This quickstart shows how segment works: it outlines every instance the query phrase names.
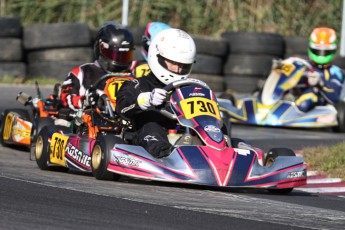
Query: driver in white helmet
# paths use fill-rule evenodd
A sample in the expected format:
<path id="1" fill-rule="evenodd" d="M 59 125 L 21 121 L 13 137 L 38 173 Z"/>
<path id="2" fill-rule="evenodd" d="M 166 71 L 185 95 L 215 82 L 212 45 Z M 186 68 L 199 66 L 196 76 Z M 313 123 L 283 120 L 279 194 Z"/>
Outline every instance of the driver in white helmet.
<path id="1" fill-rule="evenodd" d="M 167 157 L 172 151 L 173 147 L 169 142 L 167 136 L 167 129 L 174 129 L 176 126 L 176 121 L 167 118 L 158 112 L 155 108 L 163 104 L 168 93 L 162 88 L 170 83 L 178 80 L 185 79 L 189 76 L 195 61 L 196 51 L 195 43 L 191 36 L 184 31 L 179 29 L 170 28 L 162 31 L 157 34 L 152 41 L 148 53 L 148 64 L 152 72 L 146 77 L 133 80 L 124 83 L 117 95 L 117 104 L 116 111 L 128 119 L 132 120 L 137 133 L 137 137 L 134 141 L 134 144 L 143 146 L 147 151 L 157 158 Z"/>

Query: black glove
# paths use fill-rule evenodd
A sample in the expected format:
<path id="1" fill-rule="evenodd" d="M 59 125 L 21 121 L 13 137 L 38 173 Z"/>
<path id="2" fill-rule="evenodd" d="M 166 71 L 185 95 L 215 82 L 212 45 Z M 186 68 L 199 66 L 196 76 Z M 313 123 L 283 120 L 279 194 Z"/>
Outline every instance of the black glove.
<path id="1" fill-rule="evenodd" d="M 86 106 L 92 106 L 96 105 L 97 102 L 99 98 L 99 96 L 96 91 L 88 92 L 87 90 L 86 99 L 85 97 L 85 102 L 84 102 Z"/>

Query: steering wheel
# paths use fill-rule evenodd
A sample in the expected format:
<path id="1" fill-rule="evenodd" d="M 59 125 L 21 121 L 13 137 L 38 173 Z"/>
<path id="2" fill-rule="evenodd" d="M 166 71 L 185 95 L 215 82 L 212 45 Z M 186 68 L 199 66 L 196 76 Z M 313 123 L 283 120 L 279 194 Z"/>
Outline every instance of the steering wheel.
<path id="1" fill-rule="evenodd" d="M 130 77 L 131 75 L 127 73 L 108 73 L 99 78 L 94 84 L 92 84 L 88 90 L 88 93 L 92 92 L 97 90 L 101 84 L 114 77 Z M 112 110 L 110 99 L 107 94 L 104 94 L 100 95 L 100 100 L 101 98 L 106 106 L 107 112 L 109 112 L 110 117 L 114 118 L 115 116 L 113 111 Z"/>
<path id="2" fill-rule="evenodd" d="M 165 86 L 163 89 L 167 91 L 169 95 L 178 88 L 185 86 L 198 86 L 210 89 L 208 85 L 204 82 L 196 79 L 190 78 L 186 79 L 173 82 Z M 177 118 L 175 114 L 168 111 L 164 105 L 163 107 L 157 108 L 160 113 L 165 116 L 173 120 L 177 120 Z"/>

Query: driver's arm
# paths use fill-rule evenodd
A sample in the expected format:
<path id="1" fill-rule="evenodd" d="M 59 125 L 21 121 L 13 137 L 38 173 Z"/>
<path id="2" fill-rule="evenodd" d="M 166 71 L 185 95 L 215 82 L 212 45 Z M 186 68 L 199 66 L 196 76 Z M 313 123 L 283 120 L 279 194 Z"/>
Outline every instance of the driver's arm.
<path id="1" fill-rule="evenodd" d="M 137 87 L 138 81 L 136 80 L 132 81 L 128 81 L 124 82 L 124 83 L 117 94 L 116 107 L 116 113 L 121 116 L 126 117 L 124 118 L 130 119 L 134 118 L 138 114 L 142 113 L 142 109 L 139 106 L 137 102 L 137 98 L 138 96 L 141 92 L 138 86 Z"/>

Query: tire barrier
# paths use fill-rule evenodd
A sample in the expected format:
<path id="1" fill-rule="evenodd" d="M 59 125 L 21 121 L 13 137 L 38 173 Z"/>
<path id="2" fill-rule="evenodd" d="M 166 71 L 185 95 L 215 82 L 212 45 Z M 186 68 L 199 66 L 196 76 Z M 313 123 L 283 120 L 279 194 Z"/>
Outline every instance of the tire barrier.
<path id="1" fill-rule="evenodd" d="M 226 90 L 244 93 L 249 93 L 257 89 L 259 83 L 262 79 L 266 79 L 271 69 L 272 59 L 279 59 L 284 57 L 285 43 L 282 35 L 270 33 L 246 32 L 224 32 L 221 36 L 224 40 L 228 42 L 228 55 L 225 63 L 223 67 L 226 89 Z"/>
<path id="2" fill-rule="evenodd" d="M 55 23 L 57 24 L 37 25 L 29 25 L 24 27 L 23 34 L 23 42 L 24 48 L 27 52 L 27 73 L 28 77 L 35 77 L 46 76 L 62 80 L 66 78 L 69 71 L 73 68 L 84 63 L 93 61 L 92 45 L 93 35 L 91 30 L 86 24 L 70 23 Z"/>
<path id="3" fill-rule="evenodd" d="M 296 57 L 304 58 L 304 59 L 308 57 L 307 53 L 308 45 L 308 37 L 300 36 L 288 36 L 284 38 L 285 40 L 285 53 L 284 57 L 286 58 L 295 56 Z"/>
<path id="4" fill-rule="evenodd" d="M 24 51 L 22 45 L 22 28 L 20 19 L 16 17 L 2 17 L 0 20 L 0 48 L 1 52 L 0 59 L 0 78 L 7 77 L 12 77 L 20 79 L 24 79 L 26 76 L 26 64 L 24 61 Z"/>
<path id="5" fill-rule="evenodd" d="M 281 59 L 292 56 L 307 58 L 308 38 L 301 36 L 282 36 L 278 34 L 270 33 L 246 32 L 224 32 L 219 38 L 197 35 L 192 35 L 196 45 L 197 51 L 196 62 L 193 68 L 191 76 L 204 81 L 216 92 L 228 90 L 243 93 L 251 93 L 266 79 L 270 71 L 273 59 Z M 84 63 L 93 61 L 93 42 L 97 33 L 96 29 L 89 28 L 86 24 L 72 23 L 62 23 L 31 25 L 22 26 L 18 17 L 2 17 L 0 21 L 0 47 L 1 51 L 0 60 L 0 77 L 11 76 L 19 79 L 41 76 L 53 77 L 60 81 L 64 79 L 72 68 Z M 134 60 L 143 60 L 141 53 L 141 40 L 146 27 L 127 27 L 133 34 L 135 45 Z M 345 70 L 345 62 L 343 57 L 336 57 L 334 63 Z"/>

